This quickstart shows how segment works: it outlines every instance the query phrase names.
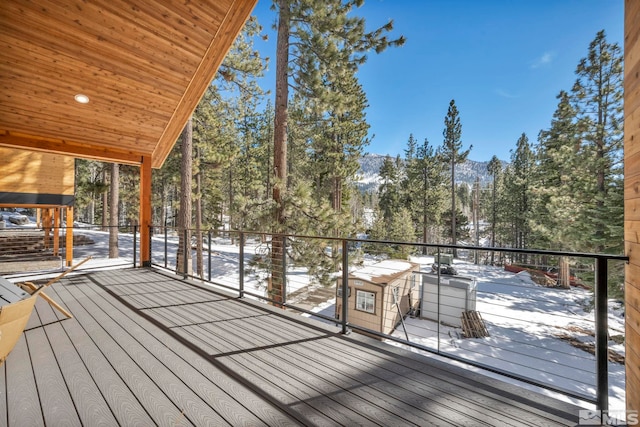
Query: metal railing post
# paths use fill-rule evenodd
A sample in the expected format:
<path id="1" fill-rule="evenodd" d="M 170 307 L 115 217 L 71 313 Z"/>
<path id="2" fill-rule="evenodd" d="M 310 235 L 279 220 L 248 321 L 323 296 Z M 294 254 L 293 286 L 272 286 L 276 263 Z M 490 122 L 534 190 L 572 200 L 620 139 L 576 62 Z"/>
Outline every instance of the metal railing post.
<path id="1" fill-rule="evenodd" d="M 242 298 L 244 297 L 244 254 L 245 236 L 243 232 L 240 232 L 239 235 L 239 297 Z"/>
<path id="2" fill-rule="evenodd" d="M 137 262 L 137 225 L 134 225 L 133 240 L 133 266 L 135 269 Z"/>
<path id="3" fill-rule="evenodd" d="M 283 235 L 282 242 L 282 277 L 281 302 L 283 307 L 286 303 L 287 289 L 286 268 L 287 269 L 286 261 L 287 249 L 287 237 Z"/>
<path id="4" fill-rule="evenodd" d="M 595 328 L 596 376 L 597 380 L 596 395 L 596 409 L 603 411 L 608 411 L 608 307 L 607 258 L 596 258 L 595 282 Z"/>
<path id="5" fill-rule="evenodd" d="M 437 329 L 437 353 L 440 354 L 440 311 L 441 281 L 441 265 L 440 267 L 441 256 L 440 247 L 437 247 L 436 260 L 435 264 L 437 269 Z"/>
<path id="6" fill-rule="evenodd" d="M 348 262 L 347 241 L 343 239 L 342 242 L 342 311 L 341 316 L 342 334 L 347 334 L 348 332 L 348 289 Z"/>
<path id="7" fill-rule="evenodd" d="M 183 240 L 184 244 L 183 251 L 183 279 L 187 279 L 188 277 L 188 273 L 189 269 L 188 262 L 189 258 L 188 255 L 188 251 L 190 251 L 190 243 L 191 242 L 187 241 L 188 237 L 188 230 L 185 228 L 183 231 Z"/>
<path id="8" fill-rule="evenodd" d="M 168 245 L 167 228 L 165 224 L 164 231 L 164 268 L 167 268 L 168 264 Z"/>
<path id="9" fill-rule="evenodd" d="M 210 230 L 209 228 L 207 237 L 209 238 L 207 239 L 208 245 L 208 281 L 211 282 L 211 270 L 212 272 L 211 263 L 211 254 L 212 256 L 211 247 L 211 243 L 212 235 L 211 228 Z"/>
<path id="10" fill-rule="evenodd" d="M 154 229 L 152 225 L 149 225 L 149 259 L 149 266 L 151 266 L 151 263 L 153 259 L 153 242 L 152 244 L 153 231 Z"/>

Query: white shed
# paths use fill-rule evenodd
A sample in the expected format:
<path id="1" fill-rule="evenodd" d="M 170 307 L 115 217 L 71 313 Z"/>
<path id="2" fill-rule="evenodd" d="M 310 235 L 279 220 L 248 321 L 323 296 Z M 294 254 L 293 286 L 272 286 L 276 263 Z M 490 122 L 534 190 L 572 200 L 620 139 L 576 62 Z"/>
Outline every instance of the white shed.
<path id="1" fill-rule="evenodd" d="M 459 276 L 438 275 L 431 273 L 422 273 L 422 296 L 420 313 L 420 317 L 431 320 L 438 321 L 444 324 L 462 327 L 461 317 L 463 312 L 476 309 L 476 282 L 474 278 Z M 438 285 L 438 278 L 441 283 Z"/>

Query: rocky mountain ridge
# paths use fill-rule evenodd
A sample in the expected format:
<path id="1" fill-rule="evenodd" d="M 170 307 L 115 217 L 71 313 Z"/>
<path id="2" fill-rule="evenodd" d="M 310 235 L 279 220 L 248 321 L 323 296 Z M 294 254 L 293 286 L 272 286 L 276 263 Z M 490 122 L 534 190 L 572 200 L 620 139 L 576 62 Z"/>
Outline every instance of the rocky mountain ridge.
<path id="1" fill-rule="evenodd" d="M 359 159 L 360 167 L 357 182 L 359 187 L 364 191 L 369 191 L 376 190 L 380 182 L 379 173 L 381 167 L 386 156 L 378 154 L 366 154 Z M 456 165 L 456 183 L 465 183 L 472 186 L 478 176 L 481 185 L 485 185 L 491 182 L 492 178 L 487 169 L 488 161 L 476 161 L 467 159 L 464 163 Z M 503 167 L 508 163 L 503 161 Z"/>

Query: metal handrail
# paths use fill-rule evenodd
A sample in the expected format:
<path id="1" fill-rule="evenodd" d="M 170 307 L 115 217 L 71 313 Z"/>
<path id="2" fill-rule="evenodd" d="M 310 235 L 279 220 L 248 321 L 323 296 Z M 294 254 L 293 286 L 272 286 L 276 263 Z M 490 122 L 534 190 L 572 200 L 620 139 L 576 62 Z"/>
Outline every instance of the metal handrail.
<path id="1" fill-rule="evenodd" d="M 596 394 L 595 398 L 575 393 L 555 387 L 499 369 L 469 360 L 452 354 L 442 353 L 419 344 L 374 331 L 367 328 L 349 323 L 348 314 L 348 268 L 342 268 L 342 310 L 339 321 L 342 333 L 346 334 L 353 330 L 358 330 L 365 333 L 398 342 L 491 371 L 573 397 L 588 401 L 596 404 L 597 409 L 605 411 L 608 409 L 608 375 L 607 304 L 608 260 L 629 261 L 628 256 L 617 254 L 574 252 L 559 250 L 545 250 L 465 245 L 437 244 L 414 242 L 402 242 L 382 240 L 372 240 L 349 237 L 342 237 L 299 235 L 288 233 L 274 233 L 232 230 L 220 232 L 226 234 L 237 234 L 240 248 L 238 289 L 219 283 L 212 282 L 219 286 L 239 292 L 240 297 L 249 296 L 328 320 L 337 320 L 296 306 L 287 301 L 284 294 L 279 302 L 267 296 L 245 290 L 244 249 L 247 235 L 299 239 L 320 239 L 326 241 L 333 241 L 341 243 L 341 261 L 343 266 L 349 266 L 349 244 L 355 243 L 377 245 L 408 245 L 419 248 L 435 249 L 439 255 L 444 250 L 462 250 L 559 257 L 586 258 L 595 260 L 595 312 Z M 209 265 L 208 281 L 211 282 L 211 229 L 209 231 L 208 259 Z M 286 270 L 286 259 L 283 259 L 283 271 Z M 165 236 L 165 255 L 167 241 Z M 164 268 L 168 267 L 165 260 Z M 185 272 L 184 278 L 188 278 Z"/>

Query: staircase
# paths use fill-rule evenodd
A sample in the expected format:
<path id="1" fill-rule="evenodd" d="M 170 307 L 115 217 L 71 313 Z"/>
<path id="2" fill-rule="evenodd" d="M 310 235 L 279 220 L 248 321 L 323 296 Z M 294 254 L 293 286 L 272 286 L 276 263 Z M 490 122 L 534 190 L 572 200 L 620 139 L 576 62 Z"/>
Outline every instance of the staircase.
<path id="1" fill-rule="evenodd" d="M 49 234 L 49 244 L 45 247 L 44 235 L 44 231 L 40 230 L 2 230 L 0 233 L 0 274 L 49 269 L 57 269 L 61 267 L 62 263 L 61 256 L 53 254 L 53 236 Z M 73 245 L 76 246 L 94 244 L 94 241 L 86 235 L 78 234 L 74 234 L 73 239 Z M 59 235 L 59 248 L 64 249 L 66 242 L 66 234 Z"/>

